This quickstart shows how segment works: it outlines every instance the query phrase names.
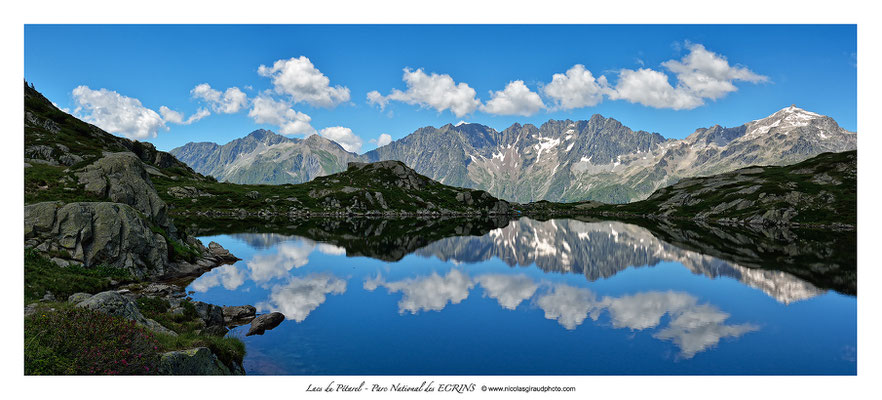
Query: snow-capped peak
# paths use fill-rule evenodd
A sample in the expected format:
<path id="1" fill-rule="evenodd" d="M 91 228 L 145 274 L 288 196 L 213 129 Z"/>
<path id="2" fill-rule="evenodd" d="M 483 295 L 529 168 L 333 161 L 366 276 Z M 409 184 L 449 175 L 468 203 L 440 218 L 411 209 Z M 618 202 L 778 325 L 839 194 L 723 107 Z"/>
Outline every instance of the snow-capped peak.
<path id="1" fill-rule="evenodd" d="M 801 119 L 808 120 L 818 118 L 822 118 L 823 116 L 819 114 L 805 110 L 794 105 L 790 106 L 782 109 L 764 119 L 767 119 L 775 117 L 781 117 L 795 119 Z"/>

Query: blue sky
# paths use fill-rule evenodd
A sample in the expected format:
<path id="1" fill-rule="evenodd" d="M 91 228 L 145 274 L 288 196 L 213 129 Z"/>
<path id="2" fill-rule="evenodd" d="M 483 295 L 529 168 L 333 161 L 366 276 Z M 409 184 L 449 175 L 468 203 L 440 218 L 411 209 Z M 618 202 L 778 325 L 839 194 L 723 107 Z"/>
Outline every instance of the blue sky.
<path id="1" fill-rule="evenodd" d="M 113 133 L 154 143 L 159 149 L 168 150 L 191 141 L 228 142 L 261 127 L 299 138 L 314 132 L 336 140 L 351 150 L 368 151 L 384 133 L 394 141 L 424 126 L 468 121 L 485 124 L 502 131 L 514 122 L 540 124 L 550 119 L 588 119 L 593 113 L 615 118 L 633 129 L 658 132 L 667 137 L 684 138 L 697 128 L 715 125 L 734 126 L 766 116 L 791 104 L 832 117 L 845 129 L 857 131 L 856 29 L 855 25 L 725 25 L 719 26 L 679 25 L 537 25 L 515 26 L 500 25 L 360 26 L 310 25 L 291 26 L 25 25 L 25 78 L 57 105 Z"/>

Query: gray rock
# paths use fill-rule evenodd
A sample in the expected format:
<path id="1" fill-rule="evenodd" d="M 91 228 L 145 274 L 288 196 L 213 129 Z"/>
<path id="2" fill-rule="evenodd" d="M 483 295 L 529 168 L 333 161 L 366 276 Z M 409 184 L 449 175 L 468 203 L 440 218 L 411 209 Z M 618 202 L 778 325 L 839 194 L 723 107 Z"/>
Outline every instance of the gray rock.
<path id="1" fill-rule="evenodd" d="M 114 316 L 120 317 L 134 321 L 139 325 L 143 326 L 155 332 L 177 336 L 177 334 L 161 325 L 156 321 L 147 318 L 142 314 L 133 300 L 115 291 L 105 291 L 90 297 L 76 304 L 76 307 L 88 309 Z"/>
<path id="2" fill-rule="evenodd" d="M 88 267 L 102 264 L 127 270 L 135 277 L 140 279 L 164 276 L 168 267 L 168 250 L 165 238 L 161 235 L 152 231 L 147 222 L 143 220 L 135 209 L 125 204 L 100 202 L 74 203 L 63 205 L 59 202 L 45 202 L 25 206 L 24 214 L 25 246 L 33 247 L 42 252 L 64 253 L 66 258 Z"/>
<path id="3" fill-rule="evenodd" d="M 256 312 L 256 307 L 249 305 L 245 305 L 241 306 L 235 306 L 223 307 L 223 315 L 225 324 L 230 325 L 242 325 L 249 322 L 255 318 Z"/>
<path id="4" fill-rule="evenodd" d="M 260 193 L 256 191 L 250 191 L 245 194 L 245 196 L 251 199 L 256 199 L 260 198 Z"/>
<path id="5" fill-rule="evenodd" d="M 56 299 L 54 295 L 49 291 L 47 291 L 44 295 L 40 301 L 43 302 L 52 302 L 56 301 Z"/>
<path id="6" fill-rule="evenodd" d="M 165 375 L 232 375 L 231 371 L 206 347 L 200 347 L 192 349 L 173 351 L 162 354 L 158 368 L 159 373 Z"/>
<path id="7" fill-rule="evenodd" d="M 223 310 L 220 306 L 197 301 L 192 303 L 200 319 L 202 319 L 207 327 L 216 326 L 224 326 L 224 319 Z"/>
<path id="8" fill-rule="evenodd" d="M 78 292 L 73 294 L 68 297 L 67 301 L 70 303 L 78 304 L 92 297 L 92 295 L 87 293 Z"/>
<path id="9" fill-rule="evenodd" d="M 201 334 L 206 335 L 222 337 L 225 336 L 228 331 L 228 328 L 224 326 L 219 326 L 215 325 L 204 328 L 202 331 L 201 329 Z"/>
<path id="10" fill-rule="evenodd" d="M 252 320 L 250 328 L 246 335 L 246 336 L 257 335 L 262 335 L 266 330 L 270 330 L 278 326 L 285 319 L 284 315 L 278 312 L 273 312 L 261 315 Z"/>
<path id="11" fill-rule="evenodd" d="M 167 217 L 167 204 L 160 199 L 141 160 L 134 153 L 128 152 L 119 153 L 110 153 L 86 167 L 76 174 L 80 184 L 84 186 L 85 191 L 99 198 L 103 198 L 113 202 L 126 204 L 145 214 L 153 222 L 164 228 L 171 234 L 174 230 Z"/>

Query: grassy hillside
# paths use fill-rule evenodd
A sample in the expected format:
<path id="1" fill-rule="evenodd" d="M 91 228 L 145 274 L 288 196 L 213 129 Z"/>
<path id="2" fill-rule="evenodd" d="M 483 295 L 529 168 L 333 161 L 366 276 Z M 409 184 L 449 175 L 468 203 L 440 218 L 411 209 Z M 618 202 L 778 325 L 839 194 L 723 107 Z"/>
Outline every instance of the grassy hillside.
<path id="1" fill-rule="evenodd" d="M 749 167 L 727 173 L 706 177 L 684 179 L 674 185 L 657 190 L 645 200 L 624 205 L 605 205 L 594 208 L 593 212 L 617 215 L 663 217 L 768 225 L 795 224 L 809 226 L 815 225 L 855 227 L 857 222 L 857 151 L 839 153 L 825 153 L 799 163 L 787 166 Z"/>

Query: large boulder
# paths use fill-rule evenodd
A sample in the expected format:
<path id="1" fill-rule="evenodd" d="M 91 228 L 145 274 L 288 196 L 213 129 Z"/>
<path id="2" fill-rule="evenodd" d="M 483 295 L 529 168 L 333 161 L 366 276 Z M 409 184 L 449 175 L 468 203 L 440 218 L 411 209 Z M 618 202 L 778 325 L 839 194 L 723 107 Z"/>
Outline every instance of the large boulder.
<path id="1" fill-rule="evenodd" d="M 164 327 L 154 320 L 146 318 L 140 311 L 136 303 L 131 299 L 115 291 L 105 291 L 90 297 L 76 304 L 76 307 L 88 309 L 110 315 L 124 318 L 130 320 L 155 332 L 176 336 L 176 333 Z"/>
<path id="2" fill-rule="evenodd" d="M 255 318 L 256 312 L 256 307 L 249 305 L 245 305 L 241 306 L 235 306 L 223 307 L 223 312 L 224 322 L 226 325 L 235 326 L 246 324 Z"/>
<path id="3" fill-rule="evenodd" d="M 79 184 L 84 185 L 85 191 L 99 198 L 106 199 L 110 201 L 129 205 L 148 216 L 151 221 L 173 233 L 174 228 L 168 220 L 166 203 L 160 199 L 141 160 L 132 152 L 120 152 L 108 154 L 89 165 L 76 174 L 79 180 Z"/>
<path id="4" fill-rule="evenodd" d="M 224 322 L 223 309 L 219 306 L 198 301 L 192 303 L 200 319 L 205 323 L 206 327 L 219 326 L 224 327 Z"/>
<path id="5" fill-rule="evenodd" d="M 261 315 L 255 318 L 251 323 L 249 331 L 247 332 L 246 336 L 257 335 L 262 335 L 266 330 L 270 330 L 278 326 L 285 318 L 285 316 L 279 312 L 272 312 L 270 313 Z"/>
<path id="6" fill-rule="evenodd" d="M 158 368 L 159 373 L 165 375 L 231 375 L 234 373 L 226 366 L 206 347 L 200 347 L 196 348 L 167 352 L 162 354 Z"/>
<path id="7" fill-rule="evenodd" d="M 104 264 L 109 266 L 126 269 L 135 277 L 141 279 L 163 276 L 166 272 L 168 261 L 168 248 L 165 238 L 160 234 L 153 231 L 134 208 L 125 204 L 101 202 L 70 203 L 63 206 L 60 202 L 46 202 L 25 206 L 24 214 L 25 246 L 34 248 L 42 252 L 64 255 L 68 259 L 88 267 Z"/>

